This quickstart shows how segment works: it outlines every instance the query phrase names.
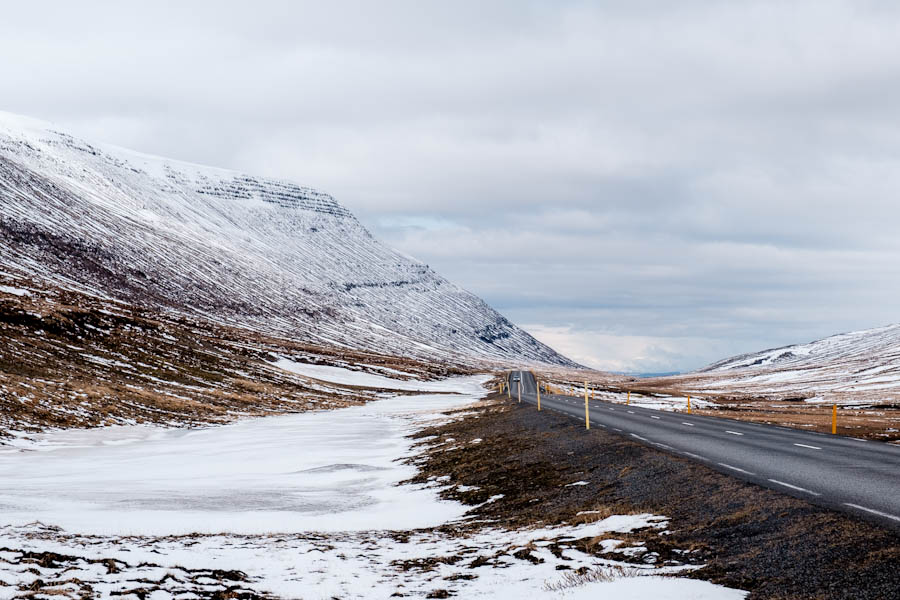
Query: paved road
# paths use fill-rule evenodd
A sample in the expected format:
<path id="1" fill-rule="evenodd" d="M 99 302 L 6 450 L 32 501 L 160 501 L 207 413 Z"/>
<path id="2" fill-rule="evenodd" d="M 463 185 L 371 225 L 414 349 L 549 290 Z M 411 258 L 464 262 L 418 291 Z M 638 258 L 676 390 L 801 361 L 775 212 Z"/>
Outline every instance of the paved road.
<path id="1" fill-rule="evenodd" d="M 900 528 L 900 446 L 846 437 L 705 416 L 691 415 L 597 401 L 589 401 L 591 427 L 630 437 L 640 442 L 702 462 L 721 472 L 819 504 L 860 515 L 894 528 Z M 542 409 L 559 411 L 585 422 L 584 399 L 568 396 L 541 394 Z M 536 383 L 530 371 L 509 373 L 513 398 L 517 398 L 518 384 L 514 380 L 515 374 L 521 378 L 522 402 L 536 403 Z"/>

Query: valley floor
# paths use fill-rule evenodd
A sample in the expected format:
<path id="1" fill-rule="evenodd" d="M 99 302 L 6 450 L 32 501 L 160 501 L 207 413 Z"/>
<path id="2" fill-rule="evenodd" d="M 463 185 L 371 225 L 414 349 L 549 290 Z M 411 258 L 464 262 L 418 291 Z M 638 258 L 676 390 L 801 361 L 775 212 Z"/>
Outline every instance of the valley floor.
<path id="1" fill-rule="evenodd" d="M 0 507 L 0 598 L 233 598 L 512 597 L 578 597 L 606 592 L 625 599 L 646 597 L 736 599 L 745 593 L 683 576 L 701 567 L 690 548 L 667 545 L 670 517 L 622 505 L 614 509 L 589 501 L 554 507 L 546 516 L 517 508 L 523 499 L 505 488 L 504 461 L 491 473 L 465 459 L 457 465 L 441 465 L 441 457 L 470 452 L 495 455 L 507 432 L 492 433 L 494 419 L 513 415 L 494 398 L 485 401 L 484 375 L 421 384 L 432 393 L 394 396 L 343 409 L 244 420 L 224 426 L 189 430 L 134 426 L 51 432 L 18 442 L 0 454 Z M 534 480 L 547 487 L 540 493 L 583 496 L 588 483 Z M 462 483 L 458 470 L 467 463 L 473 468 L 465 475 L 498 483 Z M 372 375 L 338 373 L 343 385 Z M 654 550 L 660 543 L 669 548 L 664 556 Z M 458 442 L 441 431 L 459 431 Z"/>

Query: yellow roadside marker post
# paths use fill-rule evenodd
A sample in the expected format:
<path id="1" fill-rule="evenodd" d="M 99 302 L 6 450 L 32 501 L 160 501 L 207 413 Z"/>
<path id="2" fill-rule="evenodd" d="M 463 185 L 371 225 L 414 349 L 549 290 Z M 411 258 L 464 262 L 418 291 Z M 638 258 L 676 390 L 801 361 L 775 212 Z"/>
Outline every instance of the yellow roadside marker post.
<path id="1" fill-rule="evenodd" d="M 630 390 L 629 392 L 628 390 L 627 395 L 626 405 L 630 405 Z"/>
<path id="2" fill-rule="evenodd" d="M 689 396 L 687 396 L 687 410 L 688 414 L 691 414 L 692 413 L 691 408 L 691 397 Z"/>
<path id="3" fill-rule="evenodd" d="M 518 402 L 521 403 L 521 398 L 522 386 L 521 379 L 518 383 Z"/>
<path id="4" fill-rule="evenodd" d="M 541 393 L 540 384 L 541 383 L 537 382 L 537 410 L 541 412 Z"/>
<path id="5" fill-rule="evenodd" d="M 832 419 L 832 434 L 836 434 L 836 415 L 837 417 L 836 408 L 836 404 L 833 404 Z"/>
<path id="6" fill-rule="evenodd" d="M 511 399 L 511 386 L 507 383 L 506 387 L 508 398 L 509 399 Z"/>
<path id="7" fill-rule="evenodd" d="M 585 411 L 585 415 L 586 429 L 590 430 L 589 411 L 588 393 L 587 388 L 587 383 L 585 380 L 584 389 Z"/>
<path id="8" fill-rule="evenodd" d="M 594 400 L 594 393 L 595 391 L 592 387 L 591 389 L 591 400 Z"/>

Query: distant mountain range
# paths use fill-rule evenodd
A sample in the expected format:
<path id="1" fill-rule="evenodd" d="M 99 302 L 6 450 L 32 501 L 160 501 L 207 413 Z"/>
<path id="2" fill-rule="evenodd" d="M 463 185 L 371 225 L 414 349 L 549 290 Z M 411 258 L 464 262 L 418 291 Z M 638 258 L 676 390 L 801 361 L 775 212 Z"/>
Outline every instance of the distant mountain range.
<path id="1" fill-rule="evenodd" d="M 808 343 L 788 346 L 745 354 L 722 360 L 692 373 L 662 379 L 655 383 L 708 394 L 785 399 L 803 399 L 813 401 L 836 401 L 853 400 L 867 403 L 900 399 L 900 324 L 841 334 Z"/>
<path id="2" fill-rule="evenodd" d="M 0 272 L 103 297 L 323 345 L 468 364 L 483 362 L 506 364 L 545 363 L 567 366 L 576 365 L 505 319 L 476 296 L 442 278 L 426 265 L 376 241 L 347 209 L 326 193 L 292 183 L 158 158 L 79 139 L 45 123 L 0 112 Z"/>

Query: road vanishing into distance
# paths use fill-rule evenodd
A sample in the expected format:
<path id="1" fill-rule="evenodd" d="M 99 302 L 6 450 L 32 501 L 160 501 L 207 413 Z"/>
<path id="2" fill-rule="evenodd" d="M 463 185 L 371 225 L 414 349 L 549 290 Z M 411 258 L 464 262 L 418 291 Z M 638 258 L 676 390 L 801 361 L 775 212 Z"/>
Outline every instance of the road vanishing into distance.
<path id="1" fill-rule="evenodd" d="M 590 428 L 602 429 L 703 463 L 721 472 L 831 508 L 853 513 L 900 530 L 900 446 L 873 441 L 714 417 L 650 409 L 589 399 Z M 585 398 L 541 393 L 541 409 L 561 412 L 585 422 Z M 523 403 L 537 404 L 537 390 L 535 378 L 528 370 L 509 373 L 507 378 L 514 400 L 518 397 L 518 382 L 513 381 L 516 374 L 520 377 Z"/>

